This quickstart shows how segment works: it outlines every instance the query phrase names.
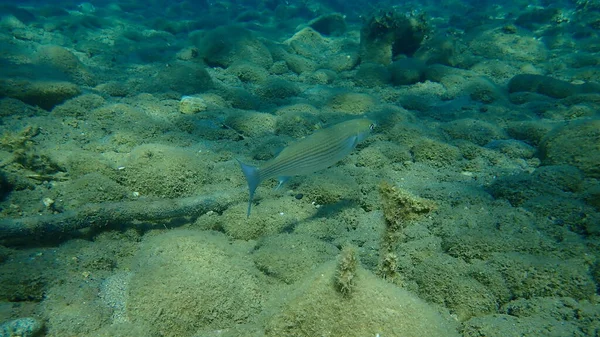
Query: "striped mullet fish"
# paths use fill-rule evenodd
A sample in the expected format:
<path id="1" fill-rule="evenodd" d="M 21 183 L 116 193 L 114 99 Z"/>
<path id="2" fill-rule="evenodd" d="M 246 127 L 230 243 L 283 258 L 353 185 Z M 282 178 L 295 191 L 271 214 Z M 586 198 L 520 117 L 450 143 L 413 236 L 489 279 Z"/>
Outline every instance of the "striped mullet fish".
<path id="1" fill-rule="evenodd" d="M 357 144 L 366 138 L 375 127 L 375 123 L 368 119 L 355 119 L 340 123 L 318 131 L 309 136 L 291 144 L 280 152 L 278 156 L 258 167 L 245 164 L 238 160 L 248 183 L 249 193 L 249 200 L 247 212 L 247 216 L 250 216 L 252 203 L 255 192 L 260 183 L 276 176 L 279 181 L 278 189 L 289 177 L 309 174 L 329 167 L 341 160 L 354 150 Z"/>

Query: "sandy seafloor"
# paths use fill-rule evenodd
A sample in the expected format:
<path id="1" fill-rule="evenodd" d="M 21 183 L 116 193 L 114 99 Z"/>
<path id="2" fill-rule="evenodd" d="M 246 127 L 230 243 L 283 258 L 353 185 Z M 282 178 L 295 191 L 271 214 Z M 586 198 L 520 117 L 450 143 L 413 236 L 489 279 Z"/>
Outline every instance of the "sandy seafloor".
<path id="1" fill-rule="evenodd" d="M 0 6 L 0 336 L 595 336 L 600 335 L 599 283 L 600 279 L 600 2 L 594 0 L 493 2 L 427 1 L 400 4 L 270 0 L 253 2 L 137 1 L 84 3 L 72 2 L 22 2 Z M 236 159 L 256 165 L 266 161 L 291 142 L 337 122 L 366 116 L 378 122 L 373 134 L 337 165 L 312 175 L 292 178 L 282 189 L 273 190 L 276 180 L 264 182 L 258 189 L 250 218 L 246 217 L 248 187 Z M 181 208 L 181 201 L 203 200 L 202 207 Z M 26 218 L 27 228 L 17 227 Z"/>

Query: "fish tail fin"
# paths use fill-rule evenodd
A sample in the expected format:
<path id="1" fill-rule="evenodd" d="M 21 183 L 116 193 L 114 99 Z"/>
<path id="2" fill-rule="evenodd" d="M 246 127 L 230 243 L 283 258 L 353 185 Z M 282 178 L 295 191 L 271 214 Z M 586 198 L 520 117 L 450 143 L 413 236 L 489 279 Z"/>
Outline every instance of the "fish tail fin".
<path id="1" fill-rule="evenodd" d="M 251 216 L 250 215 L 252 202 L 256 189 L 260 183 L 260 176 L 258 167 L 249 165 L 242 163 L 238 158 L 237 160 L 246 178 L 248 184 L 249 192 L 249 200 L 247 212 L 247 217 Z"/>

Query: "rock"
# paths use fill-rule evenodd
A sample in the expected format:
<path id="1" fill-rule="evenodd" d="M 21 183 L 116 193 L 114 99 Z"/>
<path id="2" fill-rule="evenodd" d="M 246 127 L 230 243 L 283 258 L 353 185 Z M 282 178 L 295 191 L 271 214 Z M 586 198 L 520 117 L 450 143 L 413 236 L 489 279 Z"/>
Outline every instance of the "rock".
<path id="1" fill-rule="evenodd" d="M 0 337 L 32 337 L 37 335 L 42 330 L 43 326 L 41 322 L 34 318 L 28 318 L 21 318 L 6 322 L 0 325 Z"/>
<path id="2" fill-rule="evenodd" d="M 260 66 L 266 69 L 270 67 L 273 63 L 273 58 L 267 47 L 248 30 L 238 27 L 220 27 L 206 33 L 203 37 L 195 38 L 195 43 L 198 48 L 198 55 L 210 66 L 227 67 L 237 61 L 246 61 Z"/>
<path id="3" fill-rule="evenodd" d="M 183 96 L 179 103 L 179 111 L 184 114 L 193 114 L 204 111 L 208 108 L 203 98 L 195 96 Z"/>
<path id="4" fill-rule="evenodd" d="M 329 51 L 331 43 L 329 39 L 323 37 L 320 33 L 309 27 L 307 27 L 295 33 L 291 38 L 283 42 L 285 45 L 289 45 L 297 54 L 313 60 L 322 59 Z"/>
<path id="5" fill-rule="evenodd" d="M 237 61 L 227 68 L 226 72 L 230 74 L 234 75 L 239 78 L 243 82 L 248 83 L 263 83 L 268 78 L 269 74 L 267 70 L 255 64 L 243 61 Z"/>
<path id="6" fill-rule="evenodd" d="M 484 147 L 495 150 L 506 155 L 511 158 L 517 158 L 530 159 L 535 155 L 536 149 L 524 142 L 513 139 L 506 140 L 493 140 Z"/>
<path id="7" fill-rule="evenodd" d="M 516 25 L 532 30 L 544 24 L 549 24 L 556 23 L 561 13 L 558 8 L 537 8 L 532 10 L 525 12 L 518 16 L 515 22 Z"/>
<path id="8" fill-rule="evenodd" d="M 4 117 L 13 115 L 30 116 L 42 113 L 45 114 L 45 113 L 42 109 L 33 107 L 29 105 L 18 99 L 6 97 L 1 99 L 0 100 L 0 117 Z"/>
<path id="9" fill-rule="evenodd" d="M 541 160 L 544 165 L 571 165 L 577 167 L 590 177 L 596 178 L 600 178 L 600 140 L 600 120 L 582 120 L 558 127 L 547 134 L 541 141 L 539 150 Z"/>
<path id="10" fill-rule="evenodd" d="M 460 139 L 467 140 L 478 145 L 483 146 L 494 140 L 499 140 L 508 138 L 504 130 L 494 125 L 484 121 L 468 118 L 453 121 L 448 123 L 442 127 L 447 134 L 454 139 Z"/>
<path id="11" fill-rule="evenodd" d="M 260 311 L 263 299 L 259 284 L 258 273 L 252 261 L 247 258 L 246 252 L 248 248 L 228 241 L 227 237 L 221 233 L 180 230 L 173 230 L 161 235 L 150 237 L 144 241 L 137 256 L 129 286 L 127 313 L 132 321 L 150 325 L 155 333 L 166 337 L 181 336 L 191 336 L 201 328 L 224 329 L 247 322 Z"/>
<path id="12" fill-rule="evenodd" d="M 81 85 L 95 85 L 95 80 L 93 74 L 90 73 L 77 57 L 70 51 L 62 47 L 54 45 L 41 46 L 37 51 L 37 59 L 34 61 L 40 66 L 53 68 L 53 69 L 66 75 L 69 79 L 69 80 Z"/>
<path id="13" fill-rule="evenodd" d="M 355 77 L 356 85 L 369 88 L 375 87 L 379 87 L 384 86 L 388 84 L 390 80 L 390 75 L 387 68 L 381 64 L 371 63 L 362 63 L 356 73 Z"/>
<path id="14" fill-rule="evenodd" d="M 406 58 L 395 61 L 388 68 L 388 70 L 391 75 L 391 80 L 394 85 L 408 85 L 423 81 L 424 75 L 425 64 L 421 61 L 417 59 L 413 58 Z"/>
<path id="15" fill-rule="evenodd" d="M 541 39 L 537 39 L 530 35 L 524 34 L 506 34 L 501 26 L 497 28 L 489 30 L 484 30 L 470 42 L 468 48 L 471 53 L 477 56 L 481 56 L 487 59 L 493 59 L 511 62 L 520 61 L 536 64 L 548 61 L 549 53 L 547 47 Z"/>
<path id="16" fill-rule="evenodd" d="M 427 24 L 422 16 L 417 17 L 413 17 L 402 14 L 393 10 L 387 11 L 380 11 L 368 18 L 361 29 L 360 44 L 360 56 L 362 61 L 389 65 L 395 57 L 402 54 L 408 56 L 412 56 L 420 46 L 425 36 L 428 29 Z"/>
<path id="17" fill-rule="evenodd" d="M 0 10 L 3 16 L 8 15 L 13 16 L 21 22 L 25 24 L 29 24 L 35 21 L 36 19 L 35 15 L 29 11 L 23 8 L 18 7 L 10 4 L 0 4 Z"/>
<path id="18" fill-rule="evenodd" d="M 130 94 L 130 88 L 125 84 L 121 82 L 114 81 L 110 81 L 105 83 L 100 84 L 94 89 L 102 93 L 106 94 L 114 97 L 124 97 Z"/>
<path id="19" fill-rule="evenodd" d="M 256 93 L 262 98 L 268 101 L 283 101 L 294 96 L 298 95 L 300 92 L 300 88 L 293 82 L 292 82 L 277 78 L 266 80 L 265 84 L 256 89 Z"/>
<path id="20" fill-rule="evenodd" d="M 326 108 L 332 111 L 352 115 L 361 115 L 370 111 L 371 111 L 376 104 L 376 99 L 367 94 L 350 92 L 336 94 L 329 98 L 326 104 Z"/>
<path id="21" fill-rule="evenodd" d="M 140 88 L 141 91 L 154 93 L 159 92 L 163 92 L 171 90 L 183 95 L 193 95 L 207 90 L 213 88 L 213 82 L 211 76 L 203 65 L 192 62 L 180 61 L 176 61 L 160 69 L 156 78 L 150 81 L 144 81 L 144 83 Z"/>
<path id="22" fill-rule="evenodd" d="M 98 95 L 94 94 L 84 94 L 68 100 L 60 105 L 56 106 L 52 111 L 53 116 L 61 117 L 70 116 L 80 118 L 89 114 L 89 112 L 104 105 L 106 102 L 104 98 Z"/>
<path id="23" fill-rule="evenodd" d="M 301 74 L 305 72 L 312 72 L 318 70 L 318 64 L 314 61 L 306 57 L 295 54 L 289 53 L 282 56 L 289 70 L 293 71 L 297 74 Z"/>
<path id="24" fill-rule="evenodd" d="M 342 296 L 335 288 L 336 261 L 330 261 L 294 285 L 294 289 L 290 292 L 288 288 L 282 295 L 277 310 L 272 310 L 272 316 L 267 318 L 265 336 L 323 336 L 327 335 L 351 337 L 366 336 L 431 336 L 458 336 L 454 323 L 431 306 L 407 291 L 377 277 L 360 266 L 356 268 L 352 282 L 352 296 Z"/>
<path id="25" fill-rule="evenodd" d="M 13 79 L 0 79 L 0 96 L 5 96 L 18 99 L 26 103 L 34 106 L 38 106 L 46 110 L 50 110 L 55 106 L 64 102 L 69 99 L 79 95 L 81 91 L 78 86 L 70 82 L 56 81 L 32 81 L 23 79 L 19 80 Z"/>
<path id="26" fill-rule="evenodd" d="M 462 154 L 459 148 L 446 143 L 427 138 L 422 138 L 422 140 L 416 143 L 411 149 L 413 156 L 415 162 L 427 163 L 435 167 L 447 167 L 455 164 L 462 158 Z"/>
<path id="27" fill-rule="evenodd" d="M 547 76 L 530 74 L 521 74 L 514 76 L 509 82 L 508 87 L 509 93 L 522 92 L 532 92 L 537 93 L 554 98 L 564 98 L 578 94 L 591 93 L 600 93 L 600 85 L 592 82 L 578 85 Z"/>
<path id="28" fill-rule="evenodd" d="M 252 112 L 247 113 L 239 113 L 233 114 L 226 118 L 225 125 L 232 128 L 238 132 L 246 136 L 255 137 L 263 136 L 274 133 L 276 117 L 268 113 Z"/>
<path id="29" fill-rule="evenodd" d="M 596 185 L 589 188 L 585 191 L 584 198 L 587 203 L 595 208 L 600 211 L 600 185 Z M 597 279 L 600 280 L 600 278 Z M 600 268 L 599 271 L 600 273 Z"/>
<path id="30" fill-rule="evenodd" d="M 563 197 L 565 196 L 560 189 L 537 179 L 534 176 L 527 173 L 518 174 L 497 178 L 487 189 L 492 196 L 497 199 L 504 199 L 510 202 L 512 206 L 517 207 L 521 206 L 528 202 L 542 195 L 546 197 Z"/>
<path id="31" fill-rule="evenodd" d="M 252 255 L 252 259 L 258 268 L 268 275 L 289 284 L 291 284 L 303 278 L 307 273 L 311 273 L 315 266 L 329 261 L 337 255 L 339 251 L 334 245 L 315 238 L 305 234 L 276 234 L 262 238 Z M 296 247 L 292 251 L 288 247 Z"/>
<path id="32" fill-rule="evenodd" d="M 519 92 L 533 92 L 556 98 L 564 98 L 577 93 L 578 91 L 575 85 L 568 82 L 541 75 L 529 74 L 521 74 L 513 77 L 508 84 L 508 89 L 510 93 Z"/>
<path id="33" fill-rule="evenodd" d="M 323 15 L 316 18 L 310 21 L 308 25 L 315 30 L 320 33 L 324 35 L 342 35 L 346 30 L 346 24 L 344 15 L 337 13 L 333 13 L 331 14 Z"/>

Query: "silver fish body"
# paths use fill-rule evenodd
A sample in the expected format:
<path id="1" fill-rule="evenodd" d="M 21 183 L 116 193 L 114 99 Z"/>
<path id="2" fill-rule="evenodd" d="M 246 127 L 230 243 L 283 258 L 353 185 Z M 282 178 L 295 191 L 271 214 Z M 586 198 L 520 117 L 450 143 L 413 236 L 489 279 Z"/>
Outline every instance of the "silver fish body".
<path id="1" fill-rule="evenodd" d="M 340 123 L 318 131 L 307 137 L 293 143 L 281 151 L 279 155 L 258 167 L 245 164 L 238 160 L 248 183 L 249 191 L 249 201 L 247 215 L 250 215 L 252 201 L 256 189 L 261 182 L 271 178 L 278 177 L 280 184 L 286 181 L 289 177 L 309 174 L 330 167 L 351 153 L 359 142 L 365 139 L 374 128 L 375 123 L 368 119 L 355 119 Z"/>

